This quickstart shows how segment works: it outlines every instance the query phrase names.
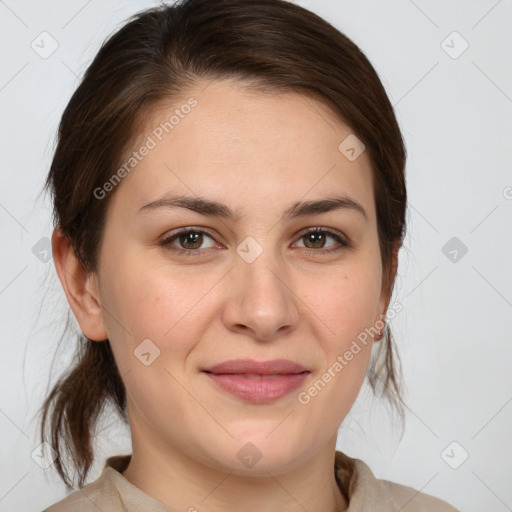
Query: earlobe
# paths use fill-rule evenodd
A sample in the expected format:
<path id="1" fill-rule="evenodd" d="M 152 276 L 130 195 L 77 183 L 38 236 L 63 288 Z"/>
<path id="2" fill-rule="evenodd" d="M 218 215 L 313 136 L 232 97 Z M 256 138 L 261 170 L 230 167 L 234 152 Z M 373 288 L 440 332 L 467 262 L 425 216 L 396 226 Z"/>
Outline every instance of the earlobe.
<path id="1" fill-rule="evenodd" d="M 374 327 L 377 332 L 377 334 L 373 337 L 373 341 L 377 342 L 381 340 L 382 339 L 384 335 L 384 331 L 386 327 L 386 319 L 385 315 L 381 314 L 380 314 L 376 320 L 374 326 Z"/>
<path id="2" fill-rule="evenodd" d="M 52 242 L 53 258 L 58 276 L 72 310 L 84 335 L 91 340 L 103 341 L 108 338 L 104 323 L 99 292 L 96 285 L 96 275 L 86 270 L 75 254 L 70 242 L 63 234 L 60 228 L 56 227 L 52 236 Z"/>

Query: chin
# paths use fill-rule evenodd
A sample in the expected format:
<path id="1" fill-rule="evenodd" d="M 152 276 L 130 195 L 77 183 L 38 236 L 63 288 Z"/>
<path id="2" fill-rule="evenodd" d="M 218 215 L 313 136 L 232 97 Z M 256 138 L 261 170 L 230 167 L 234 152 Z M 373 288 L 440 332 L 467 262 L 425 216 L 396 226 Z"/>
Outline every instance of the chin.
<path id="1" fill-rule="evenodd" d="M 304 448 L 298 439 L 296 443 L 291 442 L 290 436 L 281 435 L 268 436 L 269 429 L 259 435 L 236 436 L 236 438 L 228 439 L 223 443 L 216 444 L 217 453 L 210 453 L 210 457 L 216 467 L 221 466 L 223 471 L 229 472 L 243 476 L 255 476 L 268 477 L 268 473 L 275 474 L 292 469 L 297 462 L 297 457 L 301 455 L 300 448 Z"/>

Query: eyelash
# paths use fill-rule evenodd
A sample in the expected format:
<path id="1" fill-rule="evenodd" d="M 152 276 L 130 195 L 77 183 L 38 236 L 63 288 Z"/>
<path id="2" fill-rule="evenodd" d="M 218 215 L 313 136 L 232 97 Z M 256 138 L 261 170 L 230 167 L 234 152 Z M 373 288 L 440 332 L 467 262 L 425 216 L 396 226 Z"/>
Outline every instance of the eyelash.
<path id="1" fill-rule="evenodd" d="M 312 233 L 316 234 L 317 233 L 326 234 L 332 237 L 339 245 L 338 247 L 325 249 L 311 249 L 305 248 L 305 253 L 309 256 L 316 256 L 324 254 L 333 253 L 348 248 L 352 247 L 352 244 L 336 232 L 327 228 L 316 227 L 312 228 L 308 228 L 299 238 L 299 240 Z M 202 254 L 204 250 L 198 249 L 183 249 L 170 245 L 173 241 L 182 235 L 185 235 L 189 233 L 200 234 L 205 234 L 213 240 L 213 236 L 207 230 L 191 227 L 176 232 L 166 237 L 158 243 L 159 245 L 179 255 L 190 256 L 197 256 Z M 214 249 L 213 247 L 205 249 L 205 250 Z"/>

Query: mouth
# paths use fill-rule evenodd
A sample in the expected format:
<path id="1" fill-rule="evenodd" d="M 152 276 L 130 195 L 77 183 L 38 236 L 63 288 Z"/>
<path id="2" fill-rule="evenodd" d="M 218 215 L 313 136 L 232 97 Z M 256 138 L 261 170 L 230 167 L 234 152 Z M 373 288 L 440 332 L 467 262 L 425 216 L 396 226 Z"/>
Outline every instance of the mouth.
<path id="1" fill-rule="evenodd" d="M 263 375 L 267 376 L 276 375 L 283 375 L 296 374 L 308 371 L 306 368 L 298 363 L 285 359 L 278 359 L 266 361 L 258 361 L 250 359 L 233 359 L 202 370 L 214 374 L 232 374 Z"/>
<path id="2" fill-rule="evenodd" d="M 311 372 L 301 365 L 291 361 L 282 359 L 269 361 L 259 362 L 252 360 L 238 360 L 224 362 L 201 371 L 219 388 L 245 401 L 253 403 L 266 403 L 275 401 L 287 395 L 300 386 Z"/>
<path id="3" fill-rule="evenodd" d="M 232 374 L 226 373 L 224 374 L 220 373 L 204 372 L 207 373 L 211 373 L 211 375 L 222 376 L 230 375 L 239 377 L 244 378 L 250 380 L 272 380 L 280 377 L 292 375 L 299 375 L 301 374 L 268 374 L 270 375 L 262 374 L 252 374 L 242 373 Z"/>

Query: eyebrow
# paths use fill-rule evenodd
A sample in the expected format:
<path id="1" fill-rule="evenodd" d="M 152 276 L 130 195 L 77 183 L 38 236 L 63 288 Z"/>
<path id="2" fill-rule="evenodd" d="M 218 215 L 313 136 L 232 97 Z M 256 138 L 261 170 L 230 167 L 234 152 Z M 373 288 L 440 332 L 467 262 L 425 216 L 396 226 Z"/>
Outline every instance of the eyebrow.
<path id="1" fill-rule="evenodd" d="M 147 203 L 139 209 L 139 214 L 160 208 L 173 208 L 177 207 L 187 209 L 204 215 L 228 219 L 234 222 L 238 222 L 243 216 L 238 209 L 234 211 L 224 204 L 214 201 L 199 197 L 179 196 L 173 196 L 163 198 Z M 301 201 L 297 201 L 283 213 L 282 219 L 293 219 L 344 209 L 350 210 L 358 212 L 367 220 L 368 218 L 365 210 L 359 203 L 348 197 L 329 197 L 321 200 Z"/>

